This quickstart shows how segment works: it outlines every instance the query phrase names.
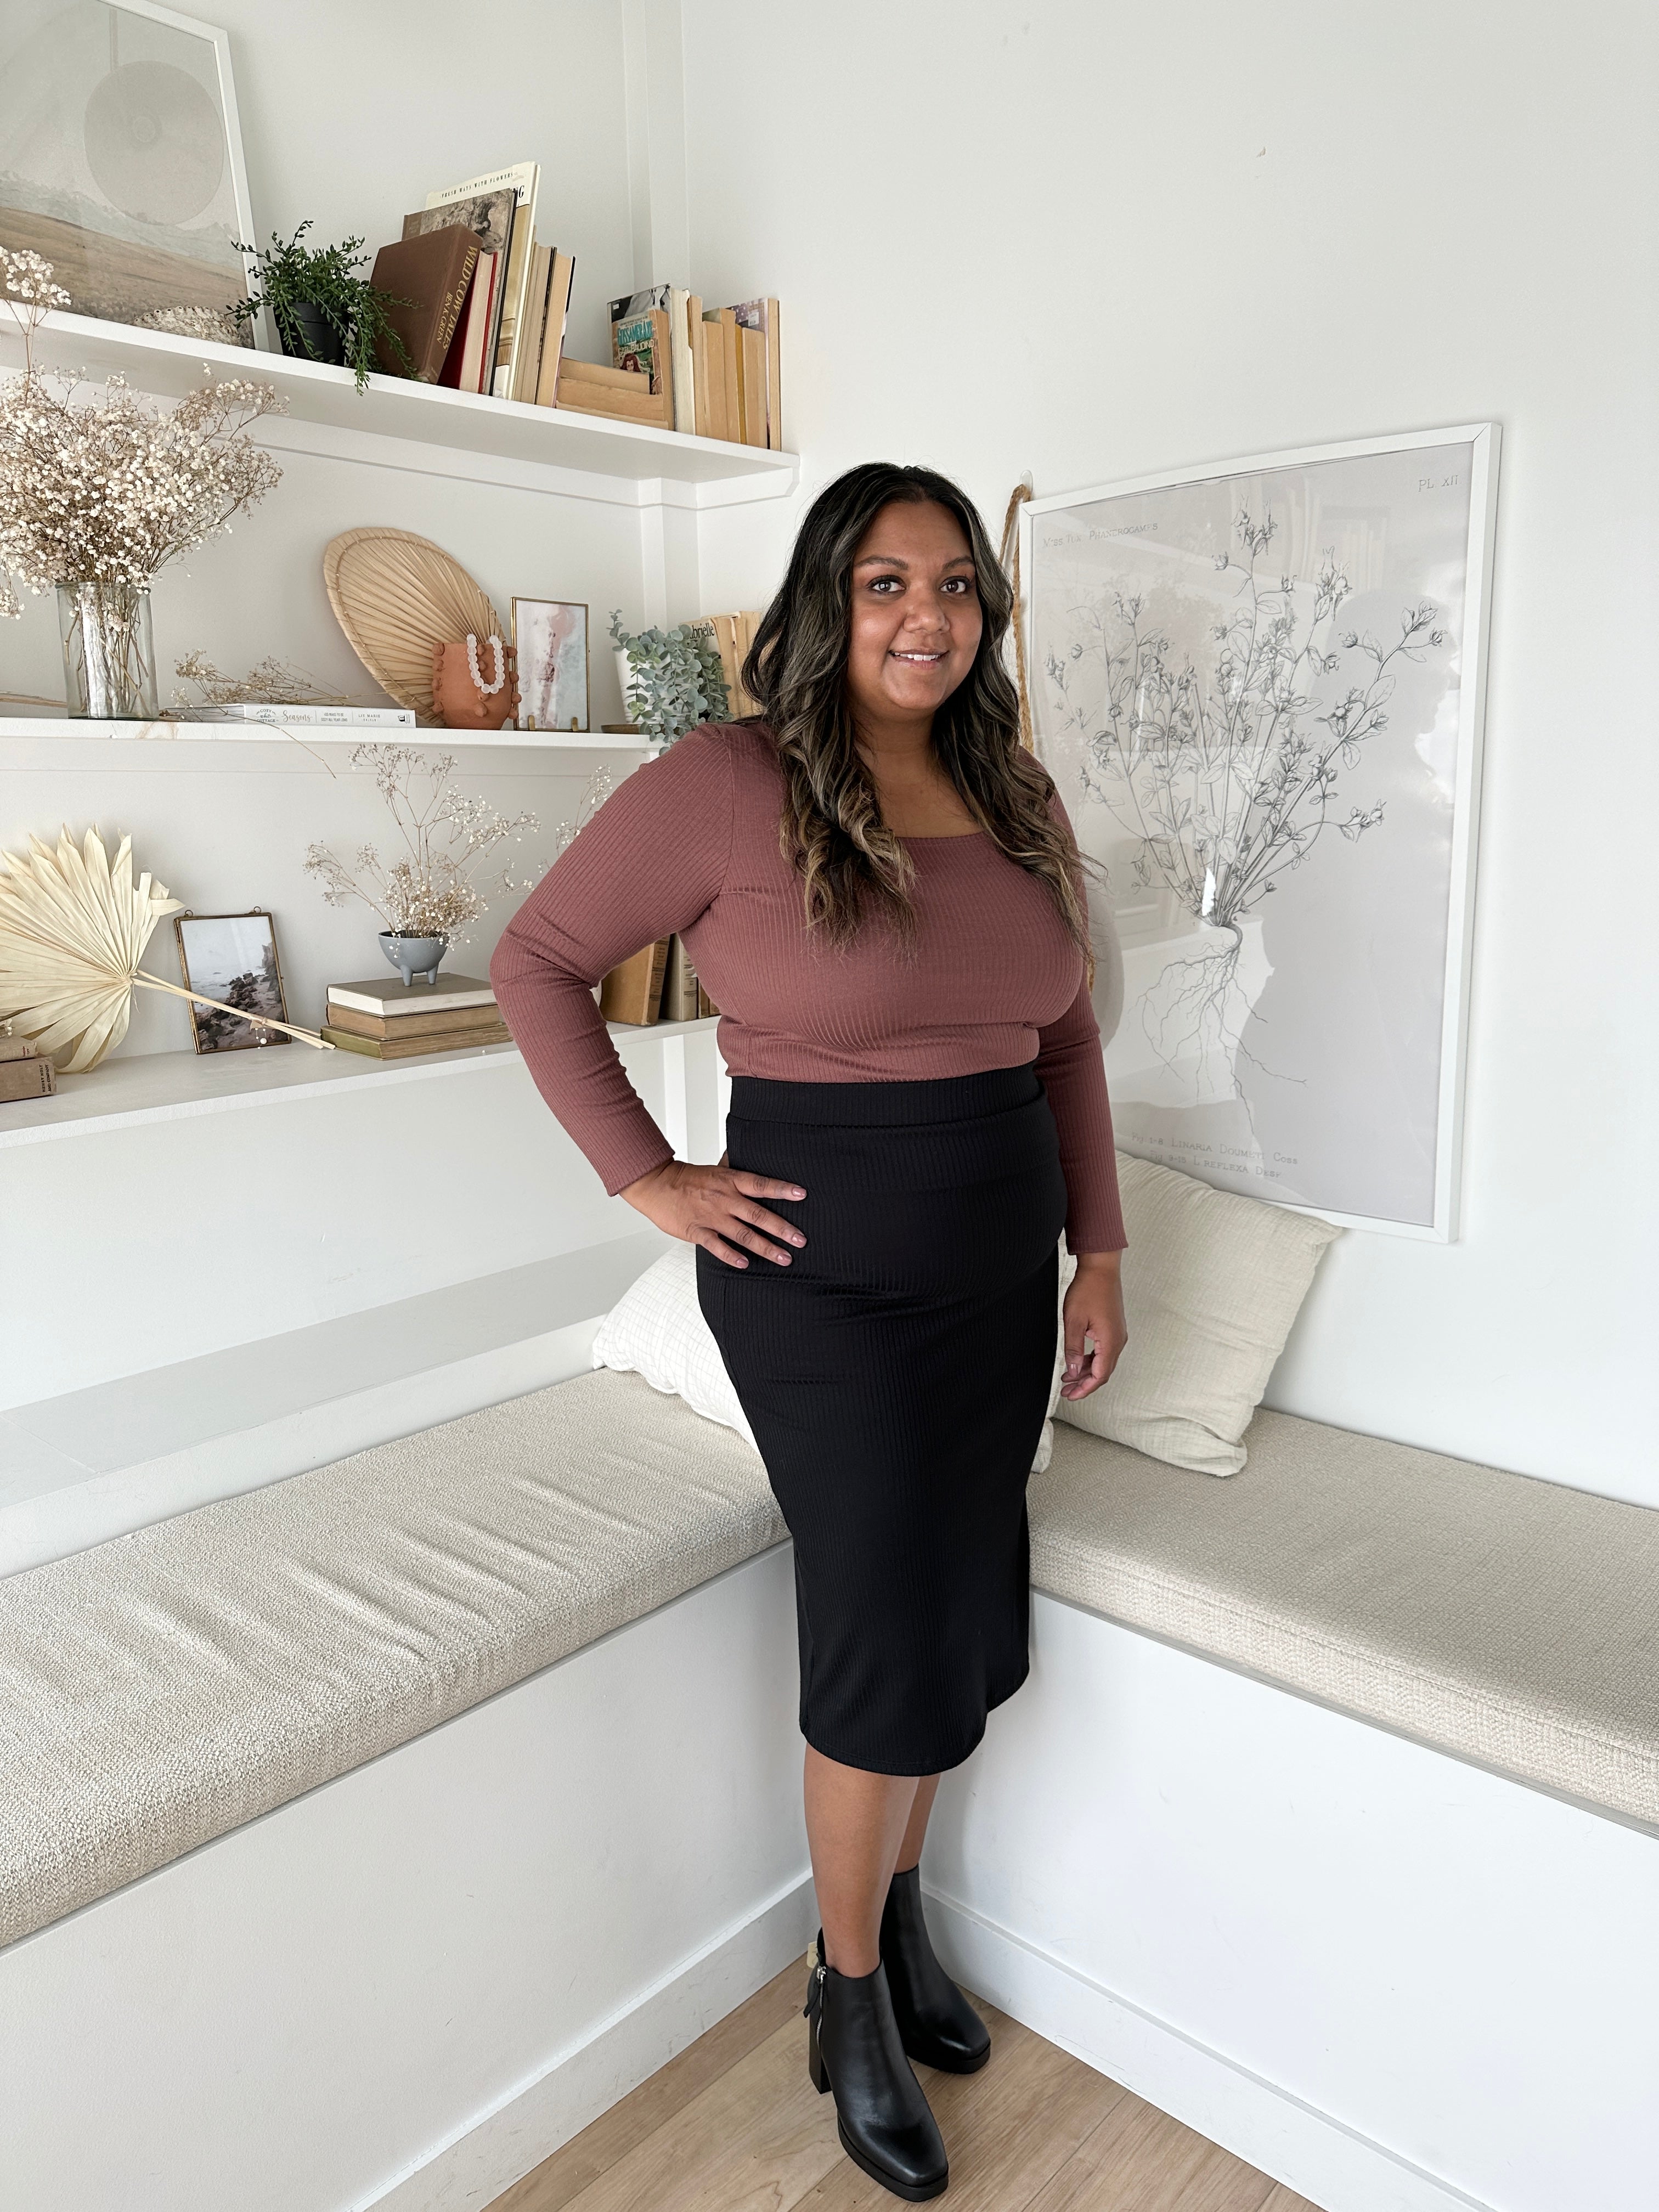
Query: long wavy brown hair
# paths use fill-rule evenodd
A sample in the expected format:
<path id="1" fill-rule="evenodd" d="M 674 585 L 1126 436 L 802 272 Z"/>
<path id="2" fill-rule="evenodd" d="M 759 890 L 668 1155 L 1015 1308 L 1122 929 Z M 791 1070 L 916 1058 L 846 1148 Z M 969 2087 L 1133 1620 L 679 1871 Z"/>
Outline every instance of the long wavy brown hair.
<path id="1" fill-rule="evenodd" d="M 847 686 L 853 561 L 877 516 L 888 504 L 936 502 L 957 518 L 970 547 L 983 623 L 979 647 L 968 676 L 935 713 L 931 735 L 935 753 L 973 818 L 1009 859 L 1045 884 L 1069 933 L 1092 968 L 1081 887 L 1085 862 L 1073 838 L 1048 811 L 1054 784 L 1034 753 L 1020 744 L 1018 693 L 1003 661 L 1003 645 L 1013 611 L 1012 593 L 975 505 L 954 483 L 927 467 L 876 462 L 850 469 L 818 495 L 802 523 L 783 582 L 759 625 L 741 674 L 779 754 L 787 787 L 780 827 L 781 848 L 803 881 L 807 924 L 838 947 L 852 942 L 868 911 L 885 911 L 903 945 L 915 946 L 914 862 L 882 817 L 878 794 L 857 749 Z"/>

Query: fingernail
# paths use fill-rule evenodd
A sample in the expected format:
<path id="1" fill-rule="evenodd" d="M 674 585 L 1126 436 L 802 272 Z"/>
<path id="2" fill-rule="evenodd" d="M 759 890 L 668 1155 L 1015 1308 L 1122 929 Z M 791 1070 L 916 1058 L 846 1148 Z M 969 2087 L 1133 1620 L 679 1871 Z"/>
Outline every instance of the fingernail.
<path id="1" fill-rule="evenodd" d="M 779 1264 L 787 1265 L 790 1263 L 793 1255 L 787 1250 L 782 1250 L 779 1255 Z"/>
<path id="2" fill-rule="evenodd" d="M 792 1187 L 790 1196 L 795 1200 L 804 1199 L 806 1194 L 804 1189 L 799 1187 Z"/>
<path id="3" fill-rule="evenodd" d="M 792 1234 L 791 1241 L 797 1246 L 803 1246 L 805 1242 L 804 1235 L 798 1231 Z"/>

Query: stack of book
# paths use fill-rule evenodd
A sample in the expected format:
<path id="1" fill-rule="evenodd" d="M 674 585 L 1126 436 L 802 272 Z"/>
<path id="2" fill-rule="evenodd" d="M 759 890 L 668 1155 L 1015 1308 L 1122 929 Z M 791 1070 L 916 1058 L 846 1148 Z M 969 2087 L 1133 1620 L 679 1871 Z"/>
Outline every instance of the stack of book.
<path id="1" fill-rule="evenodd" d="M 599 1008 L 606 1021 L 639 1025 L 712 1017 L 719 1012 L 702 984 L 681 938 L 676 933 L 647 945 L 606 975 L 599 987 Z"/>
<path id="2" fill-rule="evenodd" d="M 387 1060 L 511 1042 L 510 1031 L 501 1019 L 489 982 L 461 975 L 440 975 L 434 983 L 403 983 L 376 979 L 329 986 L 322 1036 L 336 1047 Z"/>
<path id="3" fill-rule="evenodd" d="M 566 359 L 558 372 L 558 405 L 777 450 L 783 448 L 781 392 L 781 309 L 775 298 L 758 299 L 706 311 L 699 295 L 665 284 L 610 302 L 612 357 L 609 368 Z"/>
<path id="4" fill-rule="evenodd" d="M 9 1025 L 0 1035 L 0 1103 L 53 1095 L 57 1088 L 54 1062 L 38 1053 L 33 1043 L 9 1034 Z"/>
<path id="5" fill-rule="evenodd" d="M 661 284 L 611 301 L 611 361 L 605 364 L 566 359 L 563 349 L 574 276 L 574 256 L 535 238 L 539 165 L 527 161 L 429 193 L 425 207 L 404 216 L 400 240 L 380 248 L 371 275 L 374 284 L 401 303 L 387 312 L 411 366 L 382 346 L 380 364 L 386 373 L 519 402 L 560 407 L 781 451 L 781 313 L 777 299 L 764 296 L 714 309 L 684 288 Z"/>
<path id="6" fill-rule="evenodd" d="M 416 379 L 471 392 L 542 404 L 555 404 L 574 268 L 574 257 L 535 239 L 539 165 L 525 162 L 431 192 L 425 207 L 404 217 L 402 240 L 380 250 L 371 282 L 407 304 L 389 311 L 389 318 L 410 355 Z M 381 366 L 391 373 L 410 373 L 383 355 Z"/>

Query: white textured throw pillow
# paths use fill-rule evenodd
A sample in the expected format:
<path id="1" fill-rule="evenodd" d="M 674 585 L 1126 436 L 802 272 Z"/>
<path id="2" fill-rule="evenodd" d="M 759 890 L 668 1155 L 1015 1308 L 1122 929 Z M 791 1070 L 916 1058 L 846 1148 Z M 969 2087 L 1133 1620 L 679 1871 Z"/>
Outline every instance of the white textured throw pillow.
<path id="1" fill-rule="evenodd" d="M 1121 1267 L 1128 1343 L 1109 1382 L 1084 1400 L 1058 1402 L 1057 1415 L 1079 1428 L 1194 1471 L 1224 1476 L 1243 1468 L 1248 1455 L 1241 1440 L 1309 1288 L 1320 1255 L 1341 1231 L 1336 1224 L 1270 1203 L 1216 1189 L 1194 1177 L 1119 1152 L 1117 1165 L 1127 1244 Z"/>
<path id="2" fill-rule="evenodd" d="M 592 1365 L 637 1372 L 654 1389 L 680 1397 L 696 1412 L 741 1434 L 752 1447 L 755 1440 L 714 1337 L 701 1310 L 696 1292 L 695 1245 L 679 1240 L 635 1280 L 600 1324 L 592 1348 Z M 1057 1318 L 1056 1350 L 1048 1406 L 1032 1471 L 1039 1474 L 1048 1466 L 1052 1449 L 1052 1421 L 1063 1372 L 1063 1335 Z M 1076 1261 L 1061 1248 L 1058 1312 L 1063 1313 L 1064 1293 L 1076 1271 Z"/>

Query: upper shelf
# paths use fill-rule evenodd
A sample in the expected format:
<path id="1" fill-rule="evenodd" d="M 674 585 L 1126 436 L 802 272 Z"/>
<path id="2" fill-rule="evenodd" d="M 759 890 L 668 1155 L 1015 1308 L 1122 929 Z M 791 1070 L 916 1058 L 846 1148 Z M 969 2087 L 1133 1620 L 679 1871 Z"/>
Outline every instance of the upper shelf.
<path id="1" fill-rule="evenodd" d="M 361 394 L 349 369 L 288 356 L 178 337 L 64 313 L 46 316 L 34 337 L 35 356 L 44 367 L 84 371 L 90 380 L 120 374 L 136 387 L 167 398 L 179 398 L 200 384 L 204 363 L 217 374 L 249 376 L 273 385 L 287 397 L 291 418 L 516 461 L 539 463 L 634 481 L 664 479 L 697 485 L 771 477 L 781 494 L 793 483 L 796 455 L 628 423 L 568 410 L 525 404 L 374 374 Z M 15 324 L 0 315 L 0 365 L 15 371 L 22 367 L 23 341 Z"/>

